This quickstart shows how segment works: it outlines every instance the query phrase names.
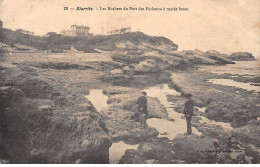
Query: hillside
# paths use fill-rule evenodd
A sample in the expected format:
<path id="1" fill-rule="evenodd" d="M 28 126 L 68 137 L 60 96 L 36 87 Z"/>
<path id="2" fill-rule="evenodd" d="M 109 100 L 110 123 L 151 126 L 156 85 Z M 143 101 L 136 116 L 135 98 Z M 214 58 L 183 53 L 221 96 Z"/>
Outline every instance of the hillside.
<path id="1" fill-rule="evenodd" d="M 3 28 L 2 30 L 1 28 L 0 38 L 0 42 L 10 45 L 16 44 L 20 43 L 19 44 L 30 46 L 40 50 L 44 50 L 47 49 L 47 42 L 46 38 L 38 36 L 30 35 L 23 34 L 12 30 Z"/>
<path id="2" fill-rule="evenodd" d="M 4 47 L 11 49 L 0 53 L 0 163 L 108 163 L 119 155 L 110 152 L 118 143 L 133 144 L 139 144 L 137 150 L 127 149 L 118 158 L 118 163 L 149 163 L 152 159 L 154 163 L 219 163 L 217 155 L 206 152 L 202 153 L 197 151 L 203 146 L 204 150 L 216 149 L 213 142 L 217 142 L 219 148 L 226 148 L 227 137 L 233 134 L 238 134 L 244 150 L 241 156 L 250 156 L 251 160 L 242 162 L 259 163 L 259 147 L 258 137 L 259 115 L 258 94 L 235 87 L 211 84 L 208 79 L 221 78 L 236 80 L 246 82 L 255 80 L 254 84 L 258 84 L 258 77 L 227 74 L 218 75 L 206 70 L 205 71 L 195 70 L 201 65 L 220 65 L 233 64 L 233 61 L 255 59 L 250 53 L 223 54 L 213 50 L 205 52 L 198 50 L 191 50 L 177 51 L 178 46 L 168 39 L 163 37 L 152 37 L 140 32 L 134 32 L 122 34 L 104 35 L 84 37 L 65 37 L 57 36 L 41 37 L 19 34 L 8 30 L 9 34 L 5 34 L 5 38 L 0 38 L 4 43 Z M 197 129 L 193 135 L 189 136 L 176 135 L 184 133 L 186 129 L 186 123 L 179 113 L 183 111 L 185 95 L 191 92 L 195 105 L 192 126 Z M 144 89 L 148 93 L 149 128 L 141 129 L 138 121 L 139 115 L 136 101 Z M 49 50 L 52 45 L 69 45 L 76 49 L 63 53 L 45 53 L 41 51 L 44 47 Z M 225 156 L 229 163 L 241 163 L 239 156 L 233 158 L 229 153 Z M 213 121 L 224 121 L 230 130 L 218 125 Z M 97 53 L 83 53 L 85 52 L 99 52 Z"/>
<path id="3" fill-rule="evenodd" d="M 96 50 L 106 51 L 110 51 L 120 50 L 124 51 L 134 49 L 141 49 L 139 46 L 144 43 L 147 43 L 153 46 L 160 46 L 164 45 L 169 48 L 166 48 L 172 50 L 177 50 L 178 46 L 168 39 L 164 37 L 156 37 L 145 35 L 144 33 L 140 32 L 130 32 L 128 33 L 122 34 L 102 35 L 83 37 L 61 37 L 49 39 L 54 45 L 70 45 L 81 51 L 88 52 L 99 52 Z"/>
<path id="4" fill-rule="evenodd" d="M 17 46 L 14 44 L 24 45 L 36 48 L 39 50 L 49 50 L 55 48 L 55 46 L 61 46 L 68 48 L 72 47 L 76 50 L 88 53 L 110 53 L 114 61 L 119 62 L 124 64 L 121 70 L 124 68 L 126 73 L 141 73 L 158 72 L 168 70 L 185 70 L 191 68 L 195 68 L 200 65 L 217 65 L 234 64 L 233 61 L 246 60 L 255 60 L 251 53 L 243 52 L 232 53 L 231 55 L 223 54 L 213 50 L 205 52 L 197 50 L 191 50 L 177 51 L 178 45 L 174 43 L 170 40 L 164 37 L 149 36 L 141 32 L 130 32 L 122 34 L 103 35 L 99 35 L 83 37 L 64 37 L 56 33 L 52 33 L 47 37 L 41 37 L 30 35 L 26 35 L 6 29 L 3 29 L 1 41 L 12 46 Z M 68 50 L 64 50 L 65 53 Z"/>
<path id="5" fill-rule="evenodd" d="M 118 49 L 122 49 L 122 45 L 127 44 L 133 48 L 137 47 L 140 43 L 148 43 L 155 46 L 166 45 L 168 46 L 170 50 L 177 50 L 178 46 L 168 39 L 164 37 L 155 37 L 146 35 L 141 32 L 130 32 L 123 34 L 101 35 L 82 37 L 63 37 L 58 34 L 53 34 L 47 37 L 42 37 L 38 36 L 21 34 L 21 33 L 7 29 L 2 29 L 2 34 L 0 40 L 0 42 L 10 45 L 18 43 L 24 45 L 34 47 L 40 50 L 49 49 L 55 45 L 70 45 L 76 48 L 81 51 L 90 52 L 97 52 L 96 49 L 107 51 L 112 51 Z"/>

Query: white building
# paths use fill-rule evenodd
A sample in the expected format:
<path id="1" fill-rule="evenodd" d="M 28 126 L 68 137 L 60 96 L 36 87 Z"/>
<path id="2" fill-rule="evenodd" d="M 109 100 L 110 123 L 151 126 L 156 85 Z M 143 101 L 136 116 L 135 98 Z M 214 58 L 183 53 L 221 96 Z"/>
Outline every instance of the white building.
<path id="1" fill-rule="evenodd" d="M 61 30 L 61 35 L 66 36 L 90 36 L 94 34 L 89 33 L 90 27 L 88 26 L 79 25 L 73 24 L 75 25 L 72 25 L 70 30 L 65 30 L 65 28 L 62 32 Z"/>
<path id="2" fill-rule="evenodd" d="M 21 29 L 18 29 L 15 31 L 23 34 L 31 35 L 34 35 L 34 32 L 29 31 Z"/>

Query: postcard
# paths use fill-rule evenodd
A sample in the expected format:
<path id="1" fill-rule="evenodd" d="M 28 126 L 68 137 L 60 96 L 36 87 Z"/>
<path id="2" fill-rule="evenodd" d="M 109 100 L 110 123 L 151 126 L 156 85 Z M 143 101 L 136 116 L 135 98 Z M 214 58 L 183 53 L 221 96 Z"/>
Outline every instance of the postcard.
<path id="1" fill-rule="evenodd" d="M 0 164 L 7 164 L 259 164 L 260 144 L 259 140 L 260 110 L 260 1 L 232 0 L 198 0 L 194 1 L 184 0 L 21 0 L 0 0 L 0 136 Z"/>

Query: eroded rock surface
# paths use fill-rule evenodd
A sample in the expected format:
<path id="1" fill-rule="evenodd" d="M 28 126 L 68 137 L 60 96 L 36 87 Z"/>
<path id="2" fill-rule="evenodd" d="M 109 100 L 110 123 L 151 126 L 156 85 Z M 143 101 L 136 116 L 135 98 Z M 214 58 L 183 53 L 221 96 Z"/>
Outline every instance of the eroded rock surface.
<path id="1" fill-rule="evenodd" d="M 4 79 L 1 83 L 0 91 L 1 107 L 1 142 L 0 146 L 1 150 L 0 158 L 10 161 L 10 163 L 73 163 L 80 158 L 82 163 L 108 163 L 108 149 L 111 144 L 111 140 L 107 133 L 107 129 L 101 117 L 88 101 L 80 96 L 74 95 L 74 97 L 68 96 L 66 91 L 60 87 L 55 87 L 49 83 L 43 81 L 35 75 L 31 75 L 22 68 L 12 69 L 5 68 L 1 73 Z M 78 103 L 86 104 L 80 106 Z"/>

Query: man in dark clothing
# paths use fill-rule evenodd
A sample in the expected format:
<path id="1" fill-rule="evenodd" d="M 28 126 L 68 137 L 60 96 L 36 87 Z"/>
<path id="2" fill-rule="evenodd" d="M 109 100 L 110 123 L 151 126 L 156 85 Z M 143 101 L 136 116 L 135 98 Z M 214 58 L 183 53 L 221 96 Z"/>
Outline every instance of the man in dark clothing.
<path id="1" fill-rule="evenodd" d="M 193 115 L 193 102 L 191 98 L 191 94 L 188 94 L 187 96 L 188 100 L 185 104 L 185 105 L 184 109 L 183 114 L 185 114 L 187 125 L 187 133 L 184 134 L 189 135 L 192 133 L 191 123 L 191 119 Z"/>
<path id="2" fill-rule="evenodd" d="M 147 103 L 146 92 L 142 92 L 142 95 L 138 98 L 137 102 L 138 106 L 138 110 L 140 115 L 140 121 L 141 127 L 145 127 L 146 125 L 146 117 L 148 113 L 147 110 Z"/>

